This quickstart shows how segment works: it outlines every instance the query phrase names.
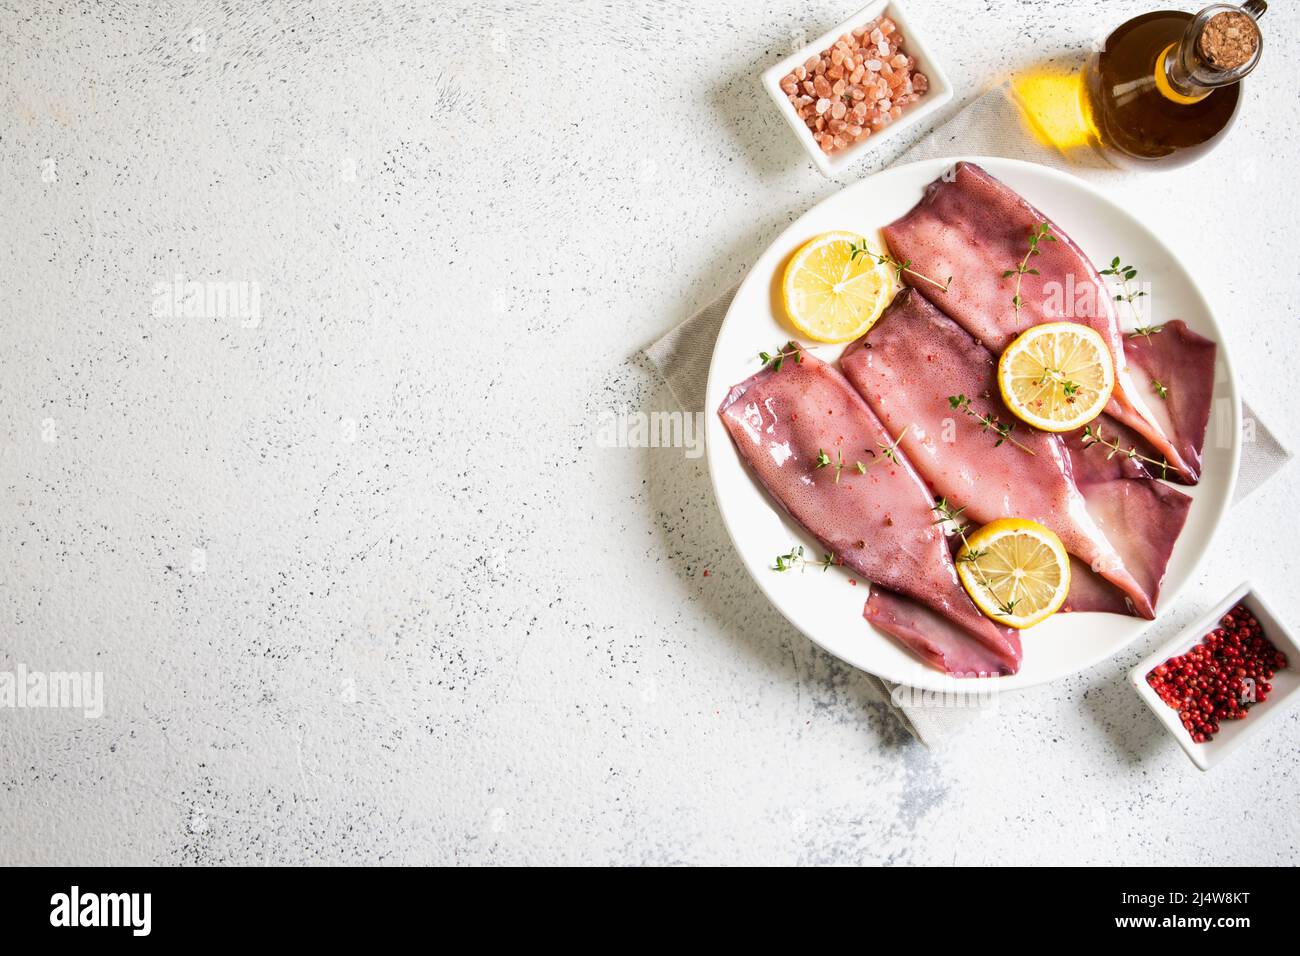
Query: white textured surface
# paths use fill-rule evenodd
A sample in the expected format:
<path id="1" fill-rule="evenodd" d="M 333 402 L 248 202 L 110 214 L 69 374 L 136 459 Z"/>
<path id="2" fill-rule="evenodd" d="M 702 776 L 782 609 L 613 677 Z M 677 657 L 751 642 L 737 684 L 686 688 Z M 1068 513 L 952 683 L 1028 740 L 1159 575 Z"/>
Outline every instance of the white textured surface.
<path id="1" fill-rule="evenodd" d="M 0 666 L 104 671 L 108 712 L 97 722 L 66 712 L 0 711 L 0 862 L 679 862 L 1296 862 L 1300 832 L 1296 713 L 1213 775 L 1198 774 L 1122 680 L 1125 668 L 1248 574 L 1285 610 L 1292 594 L 1299 475 L 1293 467 L 1237 508 L 1189 596 L 1127 654 L 1059 685 L 1017 694 L 950 748 L 929 753 L 901 735 L 857 675 L 810 646 L 767 607 L 730 551 L 699 462 L 674 451 L 595 448 L 601 409 L 670 407 L 666 390 L 629 354 L 736 280 L 784 223 L 836 187 L 814 172 L 755 81 L 801 26 L 812 36 L 852 9 L 825 2 L 774 13 L 746 3 L 412 4 L 376 14 L 369 3 L 23 5 L 0 9 L 2 228 Z M 1238 129 L 1202 164 L 1124 188 L 1208 274 L 1252 402 L 1292 448 L 1297 307 L 1295 162 L 1300 111 L 1287 71 L 1300 53 L 1296 15 L 1280 3 L 1265 20 L 1269 45 Z M 1103 25 L 1071 3 L 909 2 L 929 31 L 962 101 L 1043 54 L 1082 49 Z M 155 317 L 152 287 L 175 276 L 259 283 L 262 320 Z M 1231 840 L 1200 818 L 1230 805 Z M 1114 2 L 1105 19 L 1117 22 L 1147 5 Z"/>

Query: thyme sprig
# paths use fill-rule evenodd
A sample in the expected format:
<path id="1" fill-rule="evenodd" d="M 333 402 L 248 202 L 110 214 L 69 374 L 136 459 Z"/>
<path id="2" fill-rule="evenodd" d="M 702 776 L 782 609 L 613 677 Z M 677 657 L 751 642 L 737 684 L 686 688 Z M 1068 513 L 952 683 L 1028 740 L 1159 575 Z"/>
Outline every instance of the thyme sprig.
<path id="1" fill-rule="evenodd" d="M 803 358 L 802 349 L 796 342 L 790 341 L 773 354 L 765 351 L 760 351 L 759 356 L 765 367 L 771 366 L 773 372 L 779 372 L 786 358 L 793 358 L 796 363 L 802 363 Z"/>
<path id="2" fill-rule="evenodd" d="M 771 566 L 771 570 L 782 572 L 798 567 L 801 571 L 805 570 L 808 562 L 805 557 L 805 551 L 802 545 L 793 547 L 789 553 L 778 555 L 775 559 L 775 563 Z M 818 563 L 825 572 L 833 565 L 840 562 L 830 553 L 825 553 Z"/>
<path id="3" fill-rule="evenodd" d="M 1041 254 L 1040 243 L 1044 241 L 1056 242 L 1057 238 L 1052 233 L 1050 223 L 1043 222 L 1035 225 L 1029 234 L 1027 251 L 1016 268 L 1007 270 L 1002 273 L 1002 278 L 1016 277 L 1015 289 L 1012 301 L 1013 307 L 1016 313 L 1020 312 L 1023 302 L 1021 294 L 1021 286 L 1022 280 L 1025 275 L 1039 276 L 1039 270 L 1028 265 L 1030 258 Z"/>
<path id="4" fill-rule="evenodd" d="M 1163 329 L 1163 325 L 1156 325 L 1154 326 L 1142 326 L 1136 327 L 1133 331 L 1128 334 L 1130 338 L 1141 336 L 1150 341 L 1151 335 L 1160 333 Z"/>
<path id="5" fill-rule="evenodd" d="M 1140 309 L 1135 301 L 1147 295 L 1146 291 L 1139 289 L 1131 291 L 1129 283 L 1137 277 L 1137 269 L 1129 265 L 1123 264 L 1120 257 L 1116 256 L 1112 259 L 1108 268 L 1100 271 L 1100 275 L 1114 277 L 1120 281 L 1122 292 L 1114 294 L 1114 301 L 1123 302 L 1129 306 L 1135 321 L 1140 326 L 1143 318 Z M 1146 334 L 1140 328 L 1136 331 L 1142 334 Z M 1155 327 L 1154 331 L 1159 331 L 1159 327 Z"/>
<path id="6" fill-rule="evenodd" d="M 904 273 L 910 274 L 921 280 L 931 284 L 945 292 L 949 290 L 953 277 L 949 276 L 946 281 L 941 282 L 910 268 L 911 259 L 899 261 L 895 256 L 874 252 L 865 239 L 860 242 L 851 243 L 851 262 L 855 261 L 860 255 L 864 255 L 879 264 L 888 264 L 894 269 L 896 278 L 901 281 Z"/>
<path id="7" fill-rule="evenodd" d="M 955 560 L 960 563 L 971 563 L 978 577 L 980 583 L 997 602 L 997 614 L 1010 617 L 1022 599 L 1018 598 L 1003 600 L 999 598 L 983 569 L 976 562 L 989 553 L 987 549 L 972 549 L 966 535 L 967 525 L 960 519 L 966 507 L 954 508 L 947 502 L 946 497 L 937 497 L 931 510 L 941 515 L 934 523 L 948 525 L 945 534 L 958 534 L 964 546 Z"/>
<path id="8" fill-rule="evenodd" d="M 845 464 L 841 451 L 837 448 L 834 462 L 824 450 L 819 448 L 818 455 L 813 466 L 818 469 L 833 466 L 835 470 L 835 484 L 839 483 L 842 470 Z M 869 466 L 858 459 L 854 465 L 859 474 L 866 474 Z"/>
<path id="9" fill-rule="evenodd" d="M 1035 386 L 1048 382 L 1054 384 L 1059 384 L 1065 397 L 1072 398 L 1076 395 L 1080 387 L 1078 383 L 1065 378 L 1063 373 L 1057 369 L 1044 367 L 1042 378 L 1034 382 Z"/>
<path id="10" fill-rule="evenodd" d="M 992 430 L 997 436 L 995 447 L 999 446 L 1004 442 L 1009 442 L 1032 456 L 1036 456 L 1036 453 L 1013 437 L 1012 433 L 1016 423 L 1003 423 L 996 417 L 987 412 L 982 415 L 976 412 L 972 406 L 972 400 L 963 394 L 948 396 L 947 400 L 952 410 L 959 411 L 975 420 L 985 432 Z"/>
<path id="11" fill-rule="evenodd" d="M 790 552 L 778 555 L 771 569 L 782 573 L 796 566 L 802 567 L 805 563 L 804 552 L 803 546 L 799 545 L 792 548 Z"/>
<path id="12" fill-rule="evenodd" d="M 1167 478 L 1169 465 L 1165 459 L 1158 461 L 1137 452 L 1135 447 L 1124 449 L 1120 444 L 1118 438 L 1108 441 L 1102 436 L 1099 429 L 1094 429 L 1092 425 L 1086 425 L 1080 440 L 1085 448 L 1100 445 L 1110 449 L 1106 457 L 1107 462 L 1119 454 L 1130 460 L 1139 460 L 1150 464 L 1161 469 L 1161 478 Z"/>
<path id="13" fill-rule="evenodd" d="M 1153 389 L 1162 400 L 1167 400 L 1169 391 L 1168 386 L 1158 380 L 1153 379 L 1151 384 L 1152 384 Z"/>
<path id="14" fill-rule="evenodd" d="M 882 455 L 896 464 L 901 464 L 900 460 L 897 455 L 897 450 L 902 439 L 908 432 L 911 427 L 910 423 L 900 431 L 898 436 L 889 443 L 881 442 L 877 441 L 877 445 L 881 450 Z"/>

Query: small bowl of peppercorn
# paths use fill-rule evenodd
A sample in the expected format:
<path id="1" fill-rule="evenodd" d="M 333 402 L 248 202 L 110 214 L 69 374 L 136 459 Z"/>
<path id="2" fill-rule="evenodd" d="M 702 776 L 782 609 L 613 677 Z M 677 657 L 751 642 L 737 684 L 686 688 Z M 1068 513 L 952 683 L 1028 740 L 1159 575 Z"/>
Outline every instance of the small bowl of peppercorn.
<path id="1" fill-rule="evenodd" d="M 1131 670 L 1129 679 L 1142 698 L 1201 770 L 1207 770 L 1243 746 L 1246 740 L 1280 717 L 1300 696 L 1300 647 L 1281 619 L 1250 585 L 1243 582 L 1202 617 Z"/>

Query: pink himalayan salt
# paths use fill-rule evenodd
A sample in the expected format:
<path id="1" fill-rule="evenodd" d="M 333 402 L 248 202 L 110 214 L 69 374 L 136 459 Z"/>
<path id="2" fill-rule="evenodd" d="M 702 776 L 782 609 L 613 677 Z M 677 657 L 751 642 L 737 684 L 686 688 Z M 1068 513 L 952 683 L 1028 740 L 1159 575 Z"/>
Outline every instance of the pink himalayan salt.
<path id="1" fill-rule="evenodd" d="M 860 26 L 838 38 L 829 49 L 809 58 L 780 80 L 780 87 L 823 150 L 831 154 L 865 138 L 901 116 L 904 108 L 929 90 L 929 78 L 914 69 L 916 60 L 903 50 L 903 37 L 892 20 L 887 17 Z"/>

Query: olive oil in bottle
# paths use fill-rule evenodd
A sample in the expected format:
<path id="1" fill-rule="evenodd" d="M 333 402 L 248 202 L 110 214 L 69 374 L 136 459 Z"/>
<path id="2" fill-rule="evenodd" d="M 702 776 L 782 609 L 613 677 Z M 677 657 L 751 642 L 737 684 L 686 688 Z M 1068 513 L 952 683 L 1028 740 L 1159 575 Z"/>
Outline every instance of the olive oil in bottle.
<path id="1" fill-rule="evenodd" d="M 1241 104 L 1242 80 L 1259 61 L 1263 40 L 1256 22 L 1266 9 L 1264 0 L 1248 0 L 1242 7 L 1217 2 L 1195 15 L 1177 11 L 1152 12 L 1125 22 L 1108 37 L 1103 49 L 1093 54 L 1084 68 L 1082 104 L 1096 144 L 1113 164 L 1132 168 L 1172 167 L 1191 162 L 1212 148 L 1230 128 Z"/>

